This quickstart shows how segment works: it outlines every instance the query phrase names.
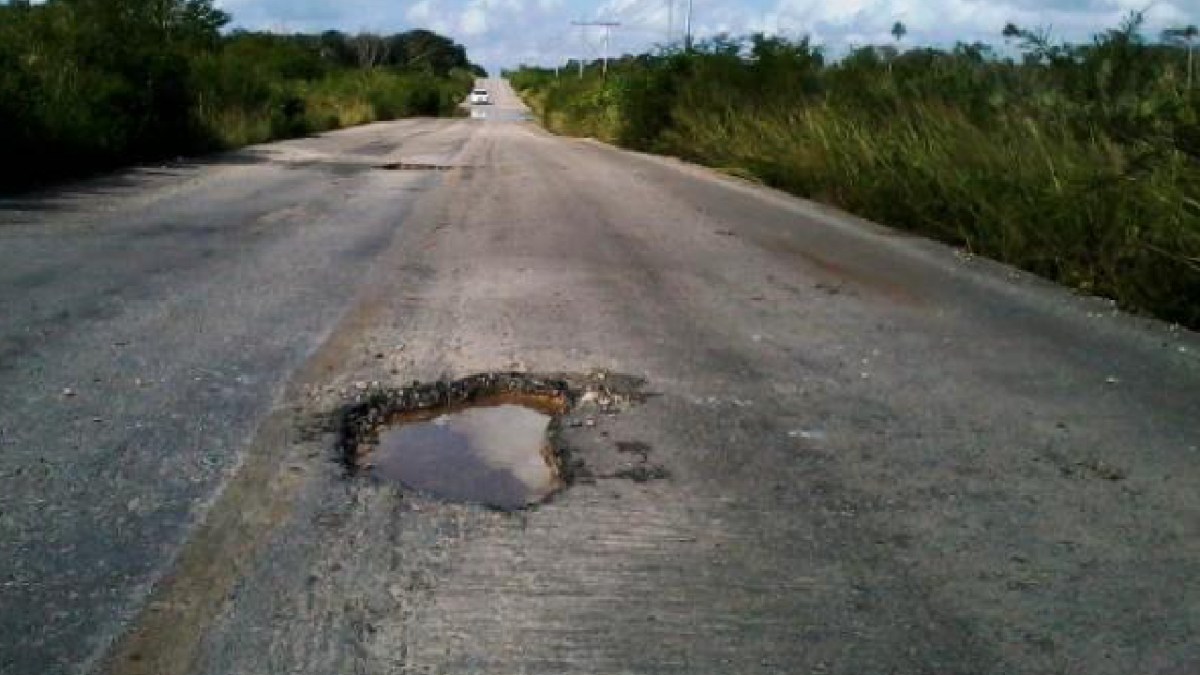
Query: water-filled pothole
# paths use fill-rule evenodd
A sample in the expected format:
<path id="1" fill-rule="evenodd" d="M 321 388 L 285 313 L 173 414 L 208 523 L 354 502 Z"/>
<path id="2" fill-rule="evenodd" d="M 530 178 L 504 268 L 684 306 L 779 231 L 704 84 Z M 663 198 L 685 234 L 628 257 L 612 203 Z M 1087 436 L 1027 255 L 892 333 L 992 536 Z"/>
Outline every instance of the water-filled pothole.
<path id="1" fill-rule="evenodd" d="M 379 478 L 397 482 L 408 488 L 450 500 L 480 503 L 506 510 L 519 509 L 543 500 L 563 486 L 557 460 L 548 438 L 551 416 L 528 407 L 505 403 L 440 413 L 430 419 L 410 421 L 385 428 L 369 458 L 370 471 Z"/>
<path id="2" fill-rule="evenodd" d="M 482 108 L 476 107 L 471 109 L 470 116 L 473 119 L 478 119 L 500 121 L 519 122 L 532 121 L 533 117 L 529 111 L 498 108 Z"/>
<path id="3" fill-rule="evenodd" d="M 438 498 L 482 504 L 502 510 L 516 510 L 542 501 L 567 485 L 583 466 L 557 444 L 561 425 L 577 426 L 576 415 L 612 414 L 643 399 L 641 379 L 598 371 L 592 374 L 539 376 L 517 373 L 487 373 L 452 382 L 417 383 L 401 389 L 370 389 L 359 394 L 355 402 L 341 409 L 338 414 L 339 444 L 342 460 L 351 474 L 368 475 Z"/>

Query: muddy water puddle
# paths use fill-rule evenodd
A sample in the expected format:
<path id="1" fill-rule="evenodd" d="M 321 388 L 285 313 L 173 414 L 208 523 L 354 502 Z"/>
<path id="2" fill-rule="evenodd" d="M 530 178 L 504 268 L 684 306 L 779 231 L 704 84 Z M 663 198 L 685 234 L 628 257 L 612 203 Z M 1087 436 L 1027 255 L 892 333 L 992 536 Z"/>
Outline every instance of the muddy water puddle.
<path id="1" fill-rule="evenodd" d="M 473 107 L 470 112 L 470 117 L 473 119 L 514 122 L 519 122 L 532 121 L 532 115 L 528 111 L 499 108 L 495 108 Z"/>
<path id="2" fill-rule="evenodd" d="M 557 442 L 562 427 L 584 427 L 598 415 L 612 415 L 645 399 L 640 378 L 595 370 L 586 374 L 537 375 L 512 372 L 484 373 L 459 380 L 421 383 L 399 388 L 376 386 L 361 389 L 330 418 L 339 437 L 336 448 L 350 476 L 368 476 L 409 490 L 448 500 L 481 504 L 504 510 L 515 510 L 541 502 L 584 473 L 582 462 Z"/>
<path id="3" fill-rule="evenodd" d="M 382 479 L 399 483 L 405 487 L 448 500 L 479 503 L 505 510 L 519 509 L 543 500 L 562 486 L 548 438 L 551 416 L 523 405 L 505 403 L 467 408 L 401 423 L 384 429 L 379 436 L 379 445 L 370 453 L 369 466 L 371 473 Z"/>

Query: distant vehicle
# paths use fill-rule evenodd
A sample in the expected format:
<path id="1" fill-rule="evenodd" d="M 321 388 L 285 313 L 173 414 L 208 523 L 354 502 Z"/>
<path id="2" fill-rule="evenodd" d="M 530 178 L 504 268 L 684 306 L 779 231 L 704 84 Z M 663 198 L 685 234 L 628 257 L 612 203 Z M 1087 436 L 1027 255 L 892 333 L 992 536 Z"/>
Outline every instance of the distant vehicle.
<path id="1" fill-rule="evenodd" d="M 481 104 L 486 105 L 491 103 L 489 91 L 482 89 L 476 89 L 471 92 L 470 99 L 470 104 Z"/>

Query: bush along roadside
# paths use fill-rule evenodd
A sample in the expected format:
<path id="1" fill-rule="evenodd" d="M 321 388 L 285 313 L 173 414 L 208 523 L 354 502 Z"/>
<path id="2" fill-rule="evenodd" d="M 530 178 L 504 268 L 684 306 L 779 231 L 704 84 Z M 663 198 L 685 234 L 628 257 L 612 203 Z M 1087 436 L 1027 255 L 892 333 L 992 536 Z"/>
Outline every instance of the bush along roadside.
<path id="1" fill-rule="evenodd" d="M 594 137 L 635 149 L 669 154 L 728 170 L 898 228 L 914 231 L 1032 271 L 1087 293 L 1115 299 L 1122 307 L 1200 329 L 1200 80 L 1189 69 L 1190 30 L 1180 29 L 1153 41 L 1141 35 L 1141 18 L 1136 16 L 1082 46 L 1052 44 L 1040 34 L 1009 25 L 1003 33 L 1022 46 L 1020 58 L 1001 58 L 985 44 L 960 44 L 951 49 L 863 47 L 834 62 L 809 41 L 762 37 L 711 40 L 686 53 L 675 51 L 625 58 L 611 65 L 606 79 L 594 63 L 582 79 L 526 67 L 509 75 L 545 126 L 559 133 Z"/>
<path id="2" fill-rule="evenodd" d="M 223 30 L 232 18 L 208 0 L 50 0 L 38 4 L 16 0 L 0 6 L 0 191 L 33 186 L 52 180 L 135 162 L 222 149 L 398 117 L 452 114 L 481 70 L 469 62 L 463 47 L 433 32 L 418 30 L 391 36 L 348 35 L 332 31 L 316 35 L 281 35 Z"/>

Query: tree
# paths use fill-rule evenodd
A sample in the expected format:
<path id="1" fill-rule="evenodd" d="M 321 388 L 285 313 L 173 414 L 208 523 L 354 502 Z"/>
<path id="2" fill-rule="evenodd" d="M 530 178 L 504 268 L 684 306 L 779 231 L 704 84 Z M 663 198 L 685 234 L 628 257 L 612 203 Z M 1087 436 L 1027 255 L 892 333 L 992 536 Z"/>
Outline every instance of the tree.
<path id="1" fill-rule="evenodd" d="M 74 12 L 74 17 L 81 27 L 94 32 L 114 46 L 123 47 L 130 46 L 143 47 L 148 44 L 157 47 L 170 43 L 179 43 L 211 48 L 218 40 L 220 29 L 230 21 L 230 15 L 214 6 L 213 0 L 63 0 Z"/>
<path id="2" fill-rule="evenodd" d="M 390 37 L 391 49 L 391 58 L 394 65 L 411 70 L 423 71 L 442 76 L 457 68 L 469 68 L 471 64 L 468 60 L 465 49 L 448 38 L 430 31 L 418 29 Z"/>
<path id="3" fill-rule="evenodd" d="M 358 59 L 347 35 L 335 30 L 329 30 L 322 33 L 318 38 L 319 52 L 322 59 L 339 67 L 349 67 L 357 65 Z"/>
<path id="4" fill-rule="evenodd" d="M 181 5 L 175 5 L 180 9 L 176 15 L 177 25 L 174 30 L 194 46 L 212 47 L 216 45 L 219 39 L 221 29 L 228 25 L 231 20 L 230 14 L 215 7 L 212 0 L 188 0 Z"/>
<path id="5" fill-rule="evenodd" d="M 371 69 L 383 64 L 387 61 L 390 50 L 390 45 L 388 41 L 374 34 L 363 33 L 354 37 L 352 41 L 358 58 L 359 67 L 365 69 Z"/>
<path id="6" fill-rule="evenodd" d="M 1193 66 L 1195 45 L 1200 35 L 1200 28 L 1193 24 L 1185 27 L 1163 30 L 1163 37 L 1164 41 L 1185 46 L 1187 50 L 1187 86 L 1190 91 L 1192 87 L 1194 70 Z"/>
<path id="7" fill-rule="evenodd" d="M 900 21 L 896 21 L 891 30 L 891 32 L 898 45 L 907 33 L 907 28 L 904 23 Z M 888 73 L 892 73 L 892 64 L 896 57 L 896 55 L 887 56 Z"/>
<path id="8" fill-rule="evenodd" d="M 1049 28 L 1025 29 L 1020 27 L 1013 23 L 1007 23 L 1001 34 L 1007 39 L 1019 38 L 1020 42 L 1019 47 L 1024 53 L 1024 58 L 1026 65 L 1052 62 L 1063 56 L 1064 48 L 1052 43 Z"/>

